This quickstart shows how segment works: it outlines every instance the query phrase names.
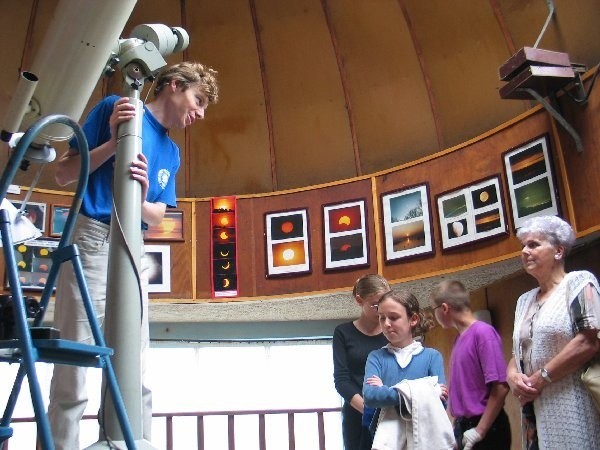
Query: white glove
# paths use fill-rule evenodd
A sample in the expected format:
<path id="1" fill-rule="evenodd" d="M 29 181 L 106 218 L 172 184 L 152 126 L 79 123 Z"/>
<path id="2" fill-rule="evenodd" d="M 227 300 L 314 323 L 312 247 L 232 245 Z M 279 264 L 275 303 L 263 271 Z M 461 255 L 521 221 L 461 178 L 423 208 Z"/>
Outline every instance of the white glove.
<path id="1" fill-rule="evenodd" d="M 482 440 L 482 436 L 477 432 L 475 428 L 470 428 L 463 433 L 463 437 L 462 442 L 463 446 L 463 450 L 471 450 L 474 446 L 476 444 Z"/>

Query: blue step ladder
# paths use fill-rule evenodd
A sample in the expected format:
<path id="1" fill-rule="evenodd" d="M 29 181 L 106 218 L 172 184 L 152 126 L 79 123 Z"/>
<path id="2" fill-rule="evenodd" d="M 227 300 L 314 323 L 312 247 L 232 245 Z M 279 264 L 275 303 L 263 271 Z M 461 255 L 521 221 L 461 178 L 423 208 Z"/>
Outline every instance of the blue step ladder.
<path id="1" fill-rule="evenodd" d="M 27 376 L 35 417 L 39 442 L 43 450 L 55 449 L 34 363 L 39 362 L 101 368 L 104 372 L 107 387 L 110 393 L 127 448 L 131 450 L 135 449 L 135 442 L 110 357 L 114 349 L 106 347 L 103 335 L 97 320 L 84 276 L 77 246 L 69 243 L 79 209 L 86 189 L 89 172 L 89 151 L 86 138 L 78 124 L 65 115 L 50 115 L 39 120 L 27 130 L 12 153 L 0 180 L 0 201 L 5 198 L 8 188 L 32 143 L 42 129 L 53 124 L 64 124 L 72 129 L 78 142 L 81 158 L 80 175 L 74 199 L 58 247 L 52 254 L 52 263 L 40 300 L 40 312 L 29 327 L 27 313 L 16 262 L 9 213 L 5 210 L 0 210 L 0 227 L 6 271 L 12 297 L 15 326 L 15 339 L 0 340 L 0 362 L 17 363 L 19 368 L 0 423 L 0 448 L 14 433 L 10 425 L 23 380 Z M 61 263 L 70 262 L 74 270 L 95 344 L 90 345 L 48 336 L 40 326 L 55 286 Z"/>

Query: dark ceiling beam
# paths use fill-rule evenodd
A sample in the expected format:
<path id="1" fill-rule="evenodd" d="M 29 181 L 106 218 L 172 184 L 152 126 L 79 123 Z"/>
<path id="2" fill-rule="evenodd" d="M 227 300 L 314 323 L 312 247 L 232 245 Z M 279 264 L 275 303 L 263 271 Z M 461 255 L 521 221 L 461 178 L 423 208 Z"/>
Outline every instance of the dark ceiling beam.
<path id="1" fill-rule="evenodd" d="M 430 76 L 429 75 L 422 48 L 415 29 L 413 26 L 412 22 L 405 0 L 397 0 L 404 16 L 407 28 L 410 34 L 419 63 L 429 99 L 429 102 L 436 131 L 438 146 L 438 150 L 442 150 L 446 147 L 444 141 L 440 115 Z"/>
<path id="2" fill-rule="evenodd" d="M 37 15 L 39 0 L 33 0 L 32 7 L 30 13 L 24 45 L 19 68 L 19 72 L 16 77 L 20 77 L 20 74 L 24 71 L 26 66 L 31 63 L 30 58 L 30 52 L 32 45 L 32 38 L 33 32 L 35 28 L 35 22 Z"/>
<path id="3" fill-rule="evenodd" d="M 321 0 L 321 3 L 325 19 L 329 32 L 340 76 L 340 80 L 347 112 L 348 116 L 349 129 L 351 136 L 355 165 L 356 176 L 362 175 L 362 170 L 359 149 L 353 112 L 352 107 L 350 92 L 342 56 L 337 42 L 335 30 L 331 19 L 331 15 L 327 1 L 328 0 Z"/>
<path id="4" fill-rule="evenodd" d="M 503 35 L 510 55 L 516 54 L 516 48 L 512 36 L 507 25 L 506 20 L 502 11 L 498 0 L 489 0 L 492 10 L 497 21 L 501 31 Z"/>
<path id="5" fill-rule="evenodd" d="M 257 53 L 258 57 L 262 83 L 265 106 L 265 111 L 268 130 L 269 146 L 271 168 L 272 190 L 274 191 L 278 190 L 277 165 L 274 142 L 272 116 L 270 100 L 270 94 L 267 75 L 266 74 L 264 54 L 258 19 L 256 12 L 256 7 L 255 0 L 249 0 L 249 6 L 256 39 Z"/>
<path id="6" fill-rule="evenodd" d="M 517 53 L 517 49 L 513 38 L 500 5 L 499 0 L 489 0 L 493 13 L 497 21 L 505 41 L 509 55 L 513 55 Z M 528 109 L 534 105 L 534 102 L 523 101 L 524 108 Z"/>

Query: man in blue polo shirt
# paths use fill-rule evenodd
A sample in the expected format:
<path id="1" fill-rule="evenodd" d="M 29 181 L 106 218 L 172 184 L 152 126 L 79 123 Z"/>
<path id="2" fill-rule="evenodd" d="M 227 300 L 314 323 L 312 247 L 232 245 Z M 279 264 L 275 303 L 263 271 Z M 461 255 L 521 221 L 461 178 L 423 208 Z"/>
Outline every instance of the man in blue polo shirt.
<path id="1" fill-rule="evenodd" d="M 130 176 L 142 184 L 142 222 L 139 230 L 161 223 L 167 207 L 176 207 L 176 174 L 180 165 L 179 148 L 169 137 L 168 130 L 173 127 L 184 128 L 203 118 L 205 110 L 210 103 L 217 103 L 218 97 L 217 72 L 197 62 L 183 62 L 164 69 L 157 78 L 153 101 L 144 106 L 142 151 L 136 160 L 131 162 Z M 134 118 L 135 108 L 126 97 L 109 96 L 96 105 L 87 118 L 83 126 L 90 149 L 90 173 L 88 186 L 71 240 L 78 245 L 85 277 L 100 325 L 104 324 L 110 223 L 112 208 L 112 180 L 114 169 L 118 125 Z M 87 403 L 86 382 L 86 367 L 55 365 L 51 385 L 48 413 L 56 450 L 73 450 L 79 448 L 79 424 Z M 94 343 L 81 298 L 81 294 L 71 264 L 63 264 L 57 282 L 54 324 L 61 332 L 61 338 L 87 343 Z M 80 165 L 79 152 L 74 141 L 71 148 L 59 159 L 56 174 L 56 182 L 62 187 L 78 179 Z M 143 438 L 150 441 L 151 409 L 151 391 L 143 385 Z M 144 307 L 142 330 L 142 359 L 149 342 L 147 307 L 147 277 L 142 276 L 142 285 Z"/>

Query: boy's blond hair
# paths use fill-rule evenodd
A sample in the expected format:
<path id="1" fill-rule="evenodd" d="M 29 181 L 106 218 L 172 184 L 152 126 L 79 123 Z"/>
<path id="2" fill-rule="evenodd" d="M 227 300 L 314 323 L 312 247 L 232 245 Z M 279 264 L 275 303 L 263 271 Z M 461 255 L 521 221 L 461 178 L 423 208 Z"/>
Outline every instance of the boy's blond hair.
<path id="1" fill-rule="evenodd" d="M 197 62 L 184 61 L 166 68 L 158 75 L 154 92 L 155 97 L 159 95 L 162 90 L 173 81 L 184 91 L 191 87 L 199 87 L 205 94 L 208 98 L 209 102 L 213 104 L 217 103 L 219 89 L 217 79 L 217 72 L 210 67 Z"/>
<path id="2" fill-rule="evenodd" d="M 456 280 L 444 280 L 438 284 L 432 295 L 433 301 L 435 302 L 436 306 L 446 302 L 452 309 L 461 311 L 466 309 L 470 309 L 470 299 L 469 294 L 464 285 L 460 282 Z"/>

